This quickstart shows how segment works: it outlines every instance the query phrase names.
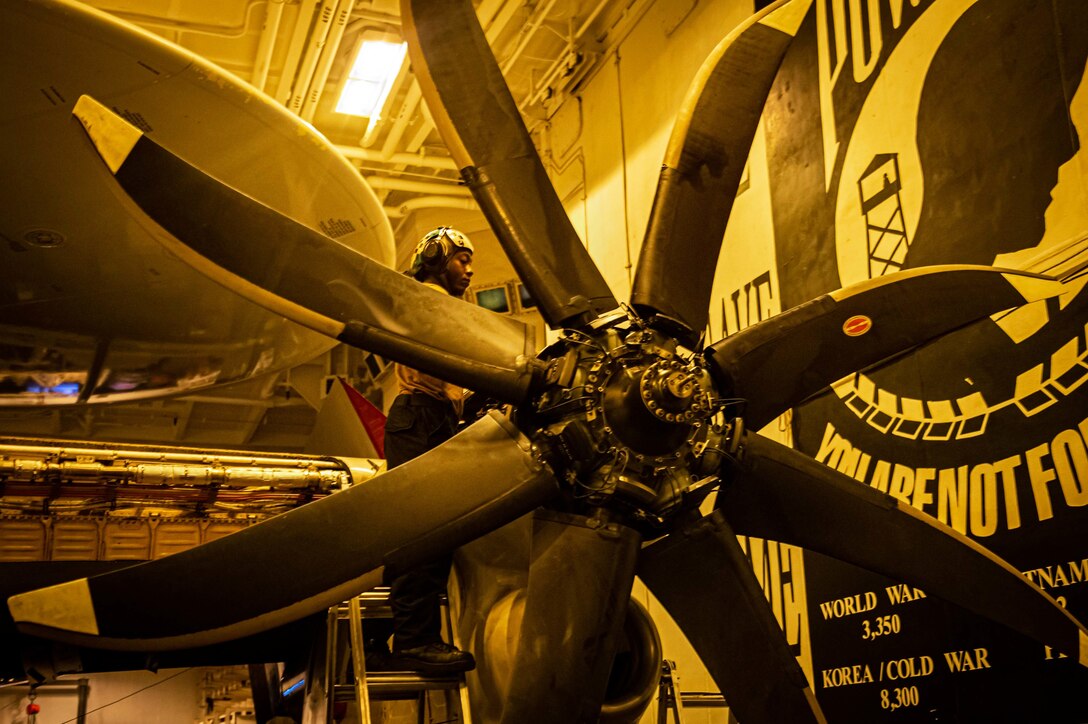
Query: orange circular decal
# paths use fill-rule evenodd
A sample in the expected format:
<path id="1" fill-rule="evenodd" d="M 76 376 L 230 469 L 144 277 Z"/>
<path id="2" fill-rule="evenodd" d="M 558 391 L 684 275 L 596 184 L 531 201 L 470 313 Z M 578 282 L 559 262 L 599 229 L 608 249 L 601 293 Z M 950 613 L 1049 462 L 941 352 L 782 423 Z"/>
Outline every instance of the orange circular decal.
<path id="1" fill-rule="evenodd" d="M 842 328 L 844 333 L 848 336 L 855 337 L 860 336 L 868 332 L 872 326 L 872 320 L 868 317 L 864 315 L 855 315 L 845 321 Z"/>

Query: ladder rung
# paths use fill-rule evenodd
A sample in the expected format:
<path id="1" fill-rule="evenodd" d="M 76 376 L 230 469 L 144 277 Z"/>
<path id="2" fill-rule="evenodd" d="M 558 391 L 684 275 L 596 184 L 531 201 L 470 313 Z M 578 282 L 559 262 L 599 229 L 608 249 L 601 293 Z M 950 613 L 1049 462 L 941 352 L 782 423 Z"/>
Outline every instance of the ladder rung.
<path id="1" fill-rule="evenodd" d="M 367 690 L 373 700 L 404 698 L 415 698 L 420 692 L 432 690 L 457 690 L 462 682 L 458 676 L 440 677 L 425 677 L 417 674 L 393 672 L 376 672 L 367 675 Z M 334 687 L 334 695 L 337 701 L 350 701 L 355 699 L 355 686 L 345 684 L 339 684 Z"/>
<path id="2" fill-rule="evenodd" d="M 466 683 L 463 675 L 427 676 L 411 671 L 383 671 L 367 672 L 360 665 L 353 674 L 366 677 L 365 689 L 357 683 L 334 684 L 329 692 L 328 705 L 338 702 L 355 702 L 362 721 L 370 724 L 369 702 L 377 700 L 416 700 L 422 714 L 426 707 L 427 691 L 456 691 L 457 715 L 470 723 Z M 339 655 L 338 633 L 345 621 L 350 625 L 349 654 L 358 655 L 363 659 L 362 621 L 369 618 L 392 617 L 388 588 L 378 588 L 329 609 L 329 642 L 327 646 L 327 667 L 334 677 L 350 673 L 341 670 L 337 663 Z M 445 628 L 453 632 L 448 596 L 443 593 L 439 602 L 445 612 Z"/>
<path id="3" fill-rule="evenodd" d="M 392 611 L 389 599 L 390 590 L 386 587 L 377 587 L 358 596 L 363 618 L 392 618 Z M 336 606 L 337 617 L 342 620 L 350 618 L 349 604 L 345 602 Z M 448 594 L 442 593 L 439 597 L 439 602 L 443 607 L 448 605 Z"/>

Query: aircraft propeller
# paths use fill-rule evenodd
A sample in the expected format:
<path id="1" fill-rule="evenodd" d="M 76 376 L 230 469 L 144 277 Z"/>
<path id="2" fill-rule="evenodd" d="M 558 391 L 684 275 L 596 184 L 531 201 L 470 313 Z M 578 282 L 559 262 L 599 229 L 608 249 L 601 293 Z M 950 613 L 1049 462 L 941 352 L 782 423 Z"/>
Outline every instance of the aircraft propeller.
<path id="1" fill-rule="evenodd" d="M 669 143 L 629 306 L 619 305 L 576 234 L 543 169 L 468 0 L 403 0 L 402 13 L 416 75 L 462 174 L 549 325 L 564 335 L 533 358 L 532 337 L 514 321 L 434 293 L 239 194 L 88 100 L 79 116 L 134 210 L 176 254 L 237 292 L 300 323 L 513 404 L 509 418 L 493 412 L 435 451 L 372 481 L 187 553 L 11 598 L 16 623 L 35 634 L 103 647 L 154 649 L 227 639 L 313 613 L 376 581 L 381 572 L 459 545 L 540 507 L 522 627 L 502 720 L 596 721 L 626 600 L 637 571 L 692 641 L 741 722 L 824 722 L 819 705 L 791 653 L 735 536 L 754 535 L 805 546 L 892 576 L 1014 628 L 1084 662 L 1088 630 L 994 554 L 893 498 L 751 432 L 847 374 L 897 355 L 1001 310 L 1060 293 L 1061 284 L 1036 275 L 984 267 L 937 267 L 894 274 L 820 297 L 700 350 L 717 254 L 761 109 L 808 2 L 778 0 L 727 37 L 701 70 Z M 196 594 L 163 596 L 161 584 L 214 578 Z M 337 551 L 328 570 L 316 571 L 308 551 Z M 699 504 L 719 489 L 715 512 L 702 517 Z"/>

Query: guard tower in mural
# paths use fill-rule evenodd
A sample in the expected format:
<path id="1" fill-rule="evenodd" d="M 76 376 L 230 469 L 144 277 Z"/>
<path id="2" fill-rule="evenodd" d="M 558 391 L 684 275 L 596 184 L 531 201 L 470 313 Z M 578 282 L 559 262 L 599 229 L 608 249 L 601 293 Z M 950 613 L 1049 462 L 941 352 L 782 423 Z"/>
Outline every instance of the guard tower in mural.
<path id="1" fill-rule="evenodd" d="M 869 277 L 874 278 L 901 270 L 909 248 L 909 244 L 900 195 L 901 186 L 897 154 L 877 154 L 858 180 L 861 208 L 866 224 L 868 267 Z"/>

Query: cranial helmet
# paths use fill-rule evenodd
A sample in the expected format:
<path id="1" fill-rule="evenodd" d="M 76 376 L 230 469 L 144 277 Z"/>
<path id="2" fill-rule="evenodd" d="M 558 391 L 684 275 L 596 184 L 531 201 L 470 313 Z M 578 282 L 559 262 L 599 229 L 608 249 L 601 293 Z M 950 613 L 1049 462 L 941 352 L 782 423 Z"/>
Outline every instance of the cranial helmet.
<path id="1" fill-rule="evenodd" d="M 415 249 L 410 267 L 407 273 L 418 280 L 429 274 L 438 274 L 444 270 L 450 259 L 460 251 L 467 251 L 474 254 L 474 247 L 466 235 L 455 229 L 443 226 L 430 231 L 420 240 Z"/>

